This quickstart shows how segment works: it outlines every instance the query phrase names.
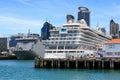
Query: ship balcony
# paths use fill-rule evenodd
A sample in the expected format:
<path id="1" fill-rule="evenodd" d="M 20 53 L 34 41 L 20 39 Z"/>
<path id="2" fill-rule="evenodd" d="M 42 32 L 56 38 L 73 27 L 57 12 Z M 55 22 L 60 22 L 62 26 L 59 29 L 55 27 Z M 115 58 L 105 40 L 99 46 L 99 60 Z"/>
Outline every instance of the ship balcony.
<path id="1" fill-rule="evenodd" d="M 27 49 L 23 48 L 25 49 L 21 48 L 15 48 L 14 51 L 28 51 L 32 49 Z"/>
<path id="2" fill-rule="evenodd" d="M 80 51 L 84 50 L 85 52 L 85 50 L 88 51 L 85 49 L 45 49 L 45 51 Z"/>

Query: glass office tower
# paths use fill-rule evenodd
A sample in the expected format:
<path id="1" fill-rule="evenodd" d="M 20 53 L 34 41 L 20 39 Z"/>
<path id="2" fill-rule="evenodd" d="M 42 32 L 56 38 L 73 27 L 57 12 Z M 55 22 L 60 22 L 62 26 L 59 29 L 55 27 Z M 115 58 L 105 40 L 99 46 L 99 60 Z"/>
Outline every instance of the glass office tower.
<path id="1" fill-rule="evenodd" d="M 84 7 L 80 7 L 77 9 L 81 10 L 78 12 L 78 20 L 84 19 L 89 27 L 90 25 L 90 12 L 88 8 Z"/>
<path id="2" fill-rule="evenodd" d="M 47 22 L 46 21 L 43 25 L 42 29 L 41 30 L 41 38 L 42 40 L 46 40 L 49 39 L 50 35 L 50 34 L 49 30 L 54 28 L 55 27 L 51 24 Z"/>

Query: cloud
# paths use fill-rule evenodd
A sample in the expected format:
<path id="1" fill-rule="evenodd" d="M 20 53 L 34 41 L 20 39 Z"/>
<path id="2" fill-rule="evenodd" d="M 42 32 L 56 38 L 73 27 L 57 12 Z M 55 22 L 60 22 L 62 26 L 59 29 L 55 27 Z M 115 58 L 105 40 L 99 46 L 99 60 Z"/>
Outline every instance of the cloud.
<path id="1" fill-rule="evenodd" d="M 11 23 L 20 25 L 31 26 L 41 26 L 42 25 L 42 21 L 32 20 L 27 20 L 13 17 L 1 16 L 0 17 L 0 22 L 9 23 L 7 24 Z"/>
<path id="2" fill-rule="evenodd" d="M 27 29 L 30 29 L 32 33 L 36 33 L 40 34 L 41 28 L 43 26 L 43 22 L 39 20 L 30 20 L 22 19 L 14 17 L 0 16 L 0 34 L 4 35 L 13 34 L 21 33 L 25 33 L 29 30 Z"/>
<path id="3" fill-rule="evenodd" d="M 19 3 L 29 6 L 33 6 L 31 7 L 35 6 L 31 3 L 30 4 L 30 0 L 18 0 L 18 2 L 21 2 Z"/>
<path id="4" fill-rule="evenodd" d="M 120 11 L 120 5 L 116 5 L 116 9 L 119 9 Z"/>

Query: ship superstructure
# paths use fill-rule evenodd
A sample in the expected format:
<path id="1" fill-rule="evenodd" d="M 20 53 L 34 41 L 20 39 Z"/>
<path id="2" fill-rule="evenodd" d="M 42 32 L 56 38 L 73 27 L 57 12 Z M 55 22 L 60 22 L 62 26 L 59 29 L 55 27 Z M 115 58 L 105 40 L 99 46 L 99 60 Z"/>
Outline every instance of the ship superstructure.
<path id="1" fill-rule="evenodd" d="M 104 48 L 104 42 L 111 39 L 112 38 L 96 30 L 94 30 L 87 26 L 87 25 L 84 19 L 82 19 L 76 22 L 70 21 L 69 21 L 61 27 L 54 28 L 51 30 L 50 31 L 50 40 L 46 41 L 46 48 L 44 58 L 85 58 L 86 56 L 95 55 L 93 54 L 97 53 L 98 49 L 99 49 L 103 50 Z"/>

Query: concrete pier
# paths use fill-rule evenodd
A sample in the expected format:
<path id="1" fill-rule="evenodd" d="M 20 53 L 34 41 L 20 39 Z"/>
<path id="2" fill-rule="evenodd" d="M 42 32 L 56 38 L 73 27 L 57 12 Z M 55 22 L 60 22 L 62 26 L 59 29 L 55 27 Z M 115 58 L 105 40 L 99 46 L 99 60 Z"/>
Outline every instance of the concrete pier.
<path id="1" fill-rule="evenodd" d="M 120 59 L 110 59 L 106 58 L 92 59 L 88 59 L 90 60 L 86 59 L 75 59 L 77 60 L 69 59 L 45 59 L 35 58 L 35 68 L 66 68 L 81 69 L 120 69 Z"/>

